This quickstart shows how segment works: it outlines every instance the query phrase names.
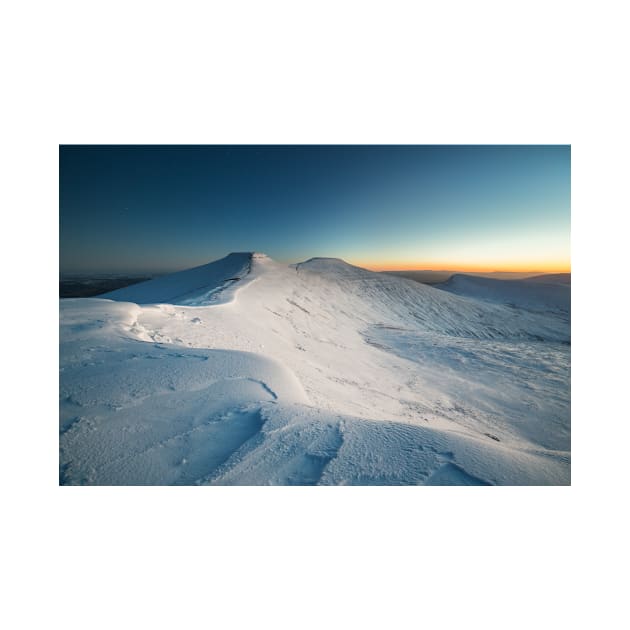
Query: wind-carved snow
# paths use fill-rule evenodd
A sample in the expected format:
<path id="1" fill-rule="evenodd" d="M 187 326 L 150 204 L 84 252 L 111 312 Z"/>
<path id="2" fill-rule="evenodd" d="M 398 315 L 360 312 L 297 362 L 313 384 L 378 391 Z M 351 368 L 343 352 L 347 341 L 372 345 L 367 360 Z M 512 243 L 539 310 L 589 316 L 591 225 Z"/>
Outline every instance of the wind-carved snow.
<path id="1" fill-rule="evenodd" d="M 180 272 L 171 274 L 110 292 L 101 297 L 121 301 L 132 301 L 138 304 L 163 303 L 199 306 L 230 301 L 232 294 L 228 289 L 248 275 L 251 269 L 252 253 L 233 253 L 218 261 Z"/>
<path id="2" fill-rule="evenodd" d="M 395 276 L 370 272 L 336 259 L 317 258 L 292 266 L 282 265 L 261 254 L 246 253 L 112 292 L 103 298 L 61 300 L 60 482 L 66 484 L 421 484 L 433 485 L 562 484 L 570 483 L 570 305 L 564 285 L 555 294 L 545 282 L 529 282 L 521 295 L 517 284 L 453 282 L 443 290 Z"/>

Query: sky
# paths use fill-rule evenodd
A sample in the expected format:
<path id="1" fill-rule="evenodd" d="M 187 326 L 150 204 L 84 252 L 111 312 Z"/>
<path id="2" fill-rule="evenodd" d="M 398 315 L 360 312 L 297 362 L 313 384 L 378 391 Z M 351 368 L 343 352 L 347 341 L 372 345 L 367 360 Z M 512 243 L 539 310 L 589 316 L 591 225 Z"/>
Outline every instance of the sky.
<path id="1" fill-rule="evenodd" d="M 132 146 L 60 145 L 60 273 L 162 273 L 204 264 L 235 251 L 259 251 L 281 262 L 299 262 L 315 256 L 337 257 L 372 270 L 441 269 L 468 271 L 525 271 L 558 272 L 570 270 L 570 146 L 410 145 Z"/>

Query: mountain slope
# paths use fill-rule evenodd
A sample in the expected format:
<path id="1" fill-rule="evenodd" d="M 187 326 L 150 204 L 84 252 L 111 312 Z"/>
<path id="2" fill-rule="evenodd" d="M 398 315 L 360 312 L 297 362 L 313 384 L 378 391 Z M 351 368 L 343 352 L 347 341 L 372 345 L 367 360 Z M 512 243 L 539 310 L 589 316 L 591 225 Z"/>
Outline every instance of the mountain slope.
<path id="1" fill-rule="evenodd" d="M 220 261 L 108 294 L 110 298 L 61 301 L 61 462 L 63 483 L 481 483 L 568 483 L 570 436 L 569 385 L 570 329 L 563 313 L 537 312 L 459 295 L 398 277 L 370 272 L 336 259 L 317 258 L 292 266 L 278 264 L 262 254 L 233 254 Z"/>
<path id="2" fill-rule="evenodd" d="M 251 267 L 252 253 L 232 253 L 224 258 L 201 266 L 149 280 L 104 294 L 98 297 L 115 300 L 133 302 L 139 304 L 162 303 L 198 305 L 220 302 L 220 294 L 225 294 L 230 286 L 248 274 Z"/>
<path id="3" fill-rule="evenodd" d="M 565 282 L 554 282 L 552 278 L 545 282 L 546 276 L 539 276 L 532 278 L 517 280 L 510 280 L 496 279 L 465 274 L 456 274 L 447 281 L 435 286 L 456 295 L 474 298 L 489 302 L 509 305 L 536 312 L 553 312 L 559 314 L 568 314 L 570 310 L 570 285 Z"/>

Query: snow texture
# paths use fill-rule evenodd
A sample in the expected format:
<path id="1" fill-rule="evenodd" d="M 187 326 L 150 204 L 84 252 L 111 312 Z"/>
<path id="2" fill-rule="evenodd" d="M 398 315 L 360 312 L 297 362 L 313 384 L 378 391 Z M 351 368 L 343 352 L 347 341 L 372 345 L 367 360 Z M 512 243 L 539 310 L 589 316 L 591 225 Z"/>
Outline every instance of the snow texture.
<path id="1" fill-rule="evenodd" d="M 117 290 L 98 298 L 60 300 L 60 483 L 110 485 L 196 484 L 301 485 L 509 485 L 570 483 L 570 280 L 508 281 L 457 275 L 438 287 L 354 267 L 339 259 L 315 258 L 296 265 L 281 265 L 262 254 L 236 253 L 212 263 Z"/>

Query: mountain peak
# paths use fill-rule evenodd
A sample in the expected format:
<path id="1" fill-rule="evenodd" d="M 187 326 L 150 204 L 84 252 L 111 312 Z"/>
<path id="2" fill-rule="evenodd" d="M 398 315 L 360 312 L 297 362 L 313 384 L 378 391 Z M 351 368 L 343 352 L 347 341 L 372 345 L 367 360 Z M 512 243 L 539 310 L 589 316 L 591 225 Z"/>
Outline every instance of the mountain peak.
<path id="1" fill-rule="evenodd" d="M 230 259 L 239 258 L 244 258 L 251 261 L 255 260 L 260 261 L 271 261 L 272 259 L 266 254 L 262 252 L 250 251 L 243 251 L 239 252 L 232 252 L 228 254 L 225 258 L 232 258 Z"/>
<path id="2" fill-rule="evenodd" d="M 308 264 L 320 261 L 323 262 L 334 263 L 338 263 L 346 265 L 350 265 L 346 261 L 340 258 L 334 257 L 313 257 L 299 264 Z"/>
<path id="3" fill-rule="evenodd" d="M 314 257 L 296 265 L 296 268 L 321 273 L 328 273 L 346 276 L 350 275 L 354 276 L 370 274 L 370 271 L 351 264 L 339 258 L 327 257 Z"/>

